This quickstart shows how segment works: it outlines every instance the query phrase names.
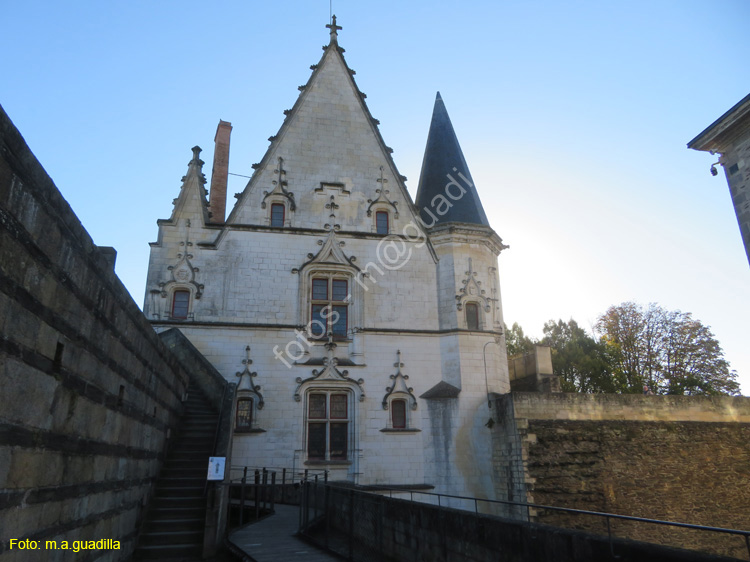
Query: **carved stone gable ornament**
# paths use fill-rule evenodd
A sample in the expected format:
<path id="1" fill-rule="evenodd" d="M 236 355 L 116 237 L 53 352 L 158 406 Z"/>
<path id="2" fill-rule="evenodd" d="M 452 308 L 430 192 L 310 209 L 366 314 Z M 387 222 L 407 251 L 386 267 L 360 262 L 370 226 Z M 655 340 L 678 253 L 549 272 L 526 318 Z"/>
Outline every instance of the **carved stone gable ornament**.
<path id="1" fill-rule="evenodd" d="M 243 372 L 237 372 L 236 375 L 239 379 L 238 385 L 236 391 L 238 395 L 251 393 L 255 395 L 258 399 L 257 404 L 258 409 L 262 409 L 264 405 L 263 395 L 260 392 L 261 388 L 259 385 L 255 385 L 253 379 L 258 376 L 256 372 L 251 372 L 249 367 L 253 362 L 250 358 L 250 346 L 248 345 L 245 349 L 245 359 L 242 360 L 242 364 L 245 366 Z"/>
<path id="2" fill-rule="evenodd" d="M 163 298 L 167 298 L 170 287 L 174 285 L 192 285 L 194 288 L 194 299 L 200 299 L 205 285 L 197 283 L 195 274 L 199 272 L 199 268 L 193 266 L 191 261 L 194 257 L 190 250 L 194 245 L 189 239 L 190 220 L 186 219 L 186 236 L 184 241 L 179 244 L 180 250 L 177 254 L 177 262 L 167 268 L 171 275 L 171 280 L 159 283 L 160 295 Z"/>
<path id="3" fill-rule="evenodd" d="M 380 166 L 380 177 L 377 181 L 381 186 L 375 190 L 377 197 L 374 199 L 368 199 L 367 217 L 372 216 L 372 207 L 378 203 L 383 203 L 391 206 L 394 210 L 394 218 L 399 218 L 397 207 L 398 203 L 390 200 L 388 196 L 390 192 L 385 186 L 389 182 L 384 176 L 384 170 L 383 166 Z"/>
<path id="4" fill-rule="evenodd" d="M 323 362 L 324 368 L 321 370 L 312 370 L 312 376 L 305 379 L 297 377 L 295 381 L 297 384 L 294 395 L 294 400 L 300 403 L 301 399 L 300 389 L 304 384 L 315 381 L 316 382 L 326 381 L 334 383 L 348 383 L 349 385 L 356 384 L 360 389 L 359 401 L 363 402 L 365 398 L 365 393 L 363 385 L 364 379 L 351 379 L 347 370 L 340 371 L 337 367 L 338 363 L 338 359 L 333 352 L 337 346 L 333 341 L 333 336 L 332 332 L 328 332 L 328 341 L 325 345 L 328 353 Z"/>
<path id="5" fill-rule="evenodd" d="M 476 279 L 477 273 L 473 268 L 472 259 L 468 257 L 468 270 L 464 273 L 468 276 L 462 281 L 463 287 L 460 288 L 456 297 L 458 310 L 462 310 L 464 302 L 470 298 L 480 300 L 485 311 L 490 312 L 491 308 L 489 299 L 485 296 L 485 291 L 482 287 L 482 282 Z"/>
<path id="6" fill-rule="evenodd" d="M 382 405 L 384 410 L 389 409 L 389 397 L 394 394 L 399 395 L 408 396 L 412 411 L 417 409 L 417 400 L 413 392 L 413 388 L 409 387 L 406 382 L 409 377 L 401 372 L 401 368 L 405 366 L 401 361 L 401 352 L 397 349 L 397 362 L 393 364 L 397 370 L 395 374 L 391 374 L 390 378 L 393 382 L 392 386 L 386 387 L 386 393 L 383 398 Z"/>
<path id="7" fill-rule="evenodd" d="M 278 195 L 282 196 L 289 201 L 289 207 L 290 211 L 296 211 L 296 205 L 293 193 L 287 190 L 288 184 L 286 178 L 286 171 L 283 166 L 283 158 L 279 157 L 278 160 L 278 165 L 274 172 L 276 175 L 276 179 L 272 181 L 274 188 L 270 191 L 264 191 L 264 197 L 261 204 L 262 209 L 266 209 L 266 199 L 271 196 Z"/>

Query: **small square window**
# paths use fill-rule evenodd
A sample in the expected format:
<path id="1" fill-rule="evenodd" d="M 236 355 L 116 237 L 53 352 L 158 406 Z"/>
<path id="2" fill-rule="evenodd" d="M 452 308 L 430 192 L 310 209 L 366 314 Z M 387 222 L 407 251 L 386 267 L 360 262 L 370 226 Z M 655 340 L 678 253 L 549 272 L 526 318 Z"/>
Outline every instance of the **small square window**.
<path id="1" fill-rule="evenodd" d="M 383 211 L 377 211 L 376 214 L 376 230 L 377 234 L 383 234 L 385 235 L 389 233 L 389 217 L 387 212 Z"/>
<path id="2" fill-rule="evenodd" d="M 311 394 L 309 401 L 309 415 L 310 419 L 326 419 L 326 394 Z"/>
<path id="3" fill-rule="evenodd" d="M 348 294 L 348 284 L 346 280 L 342 280 L 334 279 L 332 283 L 332 301 L 346 301 Z"/>
<path id="4" fill-rule="evenodd" d="M 276 227 L 283 227 L 285 218 L 285 208 L 283 204 L 271 204 L 271 226 Z"/>
<path id="5" fill-rule="evenodd" d="M 312 284 L 312 298 L 315 300 L 327 300 L 328 296 L 328 279 L 313 279 Z"/>
<path id="6" fill-rule="evenodd" d="M 330 417 L 333 419 L 347 419 L 348 416 L 347 411 L 347 394 L 332 394 L 330 398 L 330 404 L 331 412 Z"/>

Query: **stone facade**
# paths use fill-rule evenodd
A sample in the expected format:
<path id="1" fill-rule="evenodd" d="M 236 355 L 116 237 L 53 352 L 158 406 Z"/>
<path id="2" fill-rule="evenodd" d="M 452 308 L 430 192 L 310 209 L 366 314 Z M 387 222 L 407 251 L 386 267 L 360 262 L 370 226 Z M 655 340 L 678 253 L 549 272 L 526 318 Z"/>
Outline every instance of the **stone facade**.
<path id="1" fill-rule="evenodd" d="M 151 247 L 144 312 L 158 331 L 177 326 L 228 381 L 238 382 L 238 400 L 249 399 L 252 419 L 235 432 L 232 464 L 238 466 L 329 469 L 332 479 L 367 484 L 434 486 L 441 491 L 481 496 L 494 494 L 489 471 L 490 445 L 488 392 L 500 393 L 509 391 L 497 259 L 504 245 L 487 224 L 448 222 L 424 225 L 344 59 L 333 24 L 329 45 L 265 154 L 224 223 L 217 214 L 208 215 L 205 181 L 197 147 L 170 219 L 159 221 L 158 239 Z M 321 303 L 330 305 L 339 318 L 324 321 L 332 336 L 313 337 Z M 438 216 L 446 206 L 461 205 L 461 185 L 433 203 Z M 321 453 L 311 446 L 318 423 L 326 424 Z M 324 412 L 310 414 L 312 395 L 327 396 Z M 471 182 L 467 169 L 443 182 Z M 335 418 L 331 395 L 344 397 Z M 334 451 L 334 439 L 345 451 Z"/>
<path id="2" fill-rule="evenodd" d="M 688 144 L 688 148 L 719 154 L 719 163 L 723 166 L 747 256 L 750 263 L 750 94 L 739 102 Z M 711 171 L 716 176 L 715 169 L 713 165 Z"/>
<path id="3" fill-rule="evenodd" d="M 168 440 L 180 414 L 189 376 L 161 342 L 114 273 L 114 250 L 97 248 L 4 112 L 0 109 L 0 342 L 0 556 L 4 561 L 71 560 L 73 550 L 48 550 L 46 540 L 68 541 L 71 549 L 75 541 L 118 541 L 120 548 L 77 552 L 75 560 L 121 560 L 130 555 Z M 41 541 L 35 552 L 11 547 L 10 539 Z"/>
<path id="4" fill-rule="evenodd" d="M 749 517 L 750 494 L 747 484 L 750 473 L 750 399 L 741 397 L 711 397 L 513 393 L 499 398 L 494 402 L 499 422 L 494 429 L 500 446 L 495 447 L 494 468 L 499 490 L 512 500 L 522 497 L 530 503 L 745 530 Z M 619 536 L 745 558 L 748 552 L 741 538 L 627 522 L 613 521 L 611 530 Z M 549 524 L 606 533 L 606 524 L 602 519 L 531 509 L 533 520 Z"/>

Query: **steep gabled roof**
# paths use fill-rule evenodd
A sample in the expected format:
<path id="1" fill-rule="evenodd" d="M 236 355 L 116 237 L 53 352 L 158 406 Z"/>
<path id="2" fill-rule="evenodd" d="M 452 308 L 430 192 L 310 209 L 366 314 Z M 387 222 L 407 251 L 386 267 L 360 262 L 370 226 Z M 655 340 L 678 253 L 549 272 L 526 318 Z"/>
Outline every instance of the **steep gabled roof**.
<path id="1" fill-rule="evenodd" d="M 339 120 L 337 127 L 341 127 L 342 134 L 347 134 L 355 124 L 335 115 L 337 103 L 344 103 L 333 100 L 320 100 L 320 90 L 335 91 L 338 96 L 345 96 L 347 102 L 356 99 L 353 103 L 358 107 L 365 125 L 362 129 L 372 136 L 382 155 L 382 161 L 389 168 L 400 192 L 410 209 L 404 212 L 413 213 L 413 202 L 405 186 L 405 177 L 400 175 L 391 155 L 392 149 L 385 144 L 378 128 L 379 121 L 373 118 L 364 100 L 366 96 L 359 90 L 353 77 L 354 71 L 349 68 L 343 56 L 344 49 L 338 45 L 337 32 L 340 28 L 337 24 L 334 16 L 333 23 L 327 26 L 330 30 L 330 42 L 324 49 L 324 53 L 318 64 L 312 66 L 313 72 L 305 85 L 300 87 L 301 92 L 291 110 L 285 111 L 286 117 L 277 134 L 270 138 L 271 143 L 262 160 L 253 166 L 256 170 L 227 219 L 227 224 L 231 224 L 239 220 L 242 207 L 259 180 L 260 173 L 276 163 L 277 156 L 283 156 L 285 161 L 292 162 L 291 157 L 286 152 L 285 137 L 297 127 L 303 126 L 317 133 L 323 130 L 322 122 L 329 126 L 333 116 Z M 330 159 L 336 155 L 325 153 L 325 145 L 315 138 L 309 138 L 313 148 L 303 150 L 321 150 L 321 159 Z M 356 150 L 357 146 L 351 146 L 350 150 Z"/>
<path id="2" fill-rule="evenodd" d="M 470 223 L 490 226 L 487 219 L 457 138 L 439 91 L 436 98 L 421 171 L 416 203 L 426 224 L 431 226 L 437 217 L 438 223 L 455 222 Z M 452 183 L 458 184 L 458 187 L 445 187 Z"/>

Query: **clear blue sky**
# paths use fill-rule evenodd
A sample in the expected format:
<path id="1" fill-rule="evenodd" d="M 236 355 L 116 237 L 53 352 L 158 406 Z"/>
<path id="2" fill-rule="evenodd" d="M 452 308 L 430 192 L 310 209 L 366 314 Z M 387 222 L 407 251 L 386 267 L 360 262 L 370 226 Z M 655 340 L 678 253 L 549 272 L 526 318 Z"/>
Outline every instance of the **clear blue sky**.
<path id="1" fill-rule="evenodd" d="M 750 91 L 747 0 L 698 1 L 558 2 L 527 1 L 427 2 L 333 0 L 348 61 L 400 169 L 414 196 L 436 90 L 442 93 L 491 224 L 510 247 L 499 259 L 506 323 L 519 322 L 528 334 L 540 337 L 545 320 L 573 318 L 588 329 L 608 306 L 630 300 L 688 311 L 712 328 L 742 381 L 744 394 L 750 394 L 750 275 L 724 176 L 710 176 L 711 155 L 687 150 L 685 144 Z M 168 218 L 194 145 L 204 147 L 205 173 L 210 174 L 214 134 L 219 118 L 233 123 L 230 172 L 249 175 L 283 120 L 283 110 L 291 107 L 327 42 L 328 1 L 224 2 L 54 1 L 3 2 L 1 103 L 97 244 L 118 249 L 118 274 L 138 303 L 142 305 L 149 246 L 157 235 L 156 218 Z M 233 178 L 229 193 L 241 191 L 245 180 Z"/>

